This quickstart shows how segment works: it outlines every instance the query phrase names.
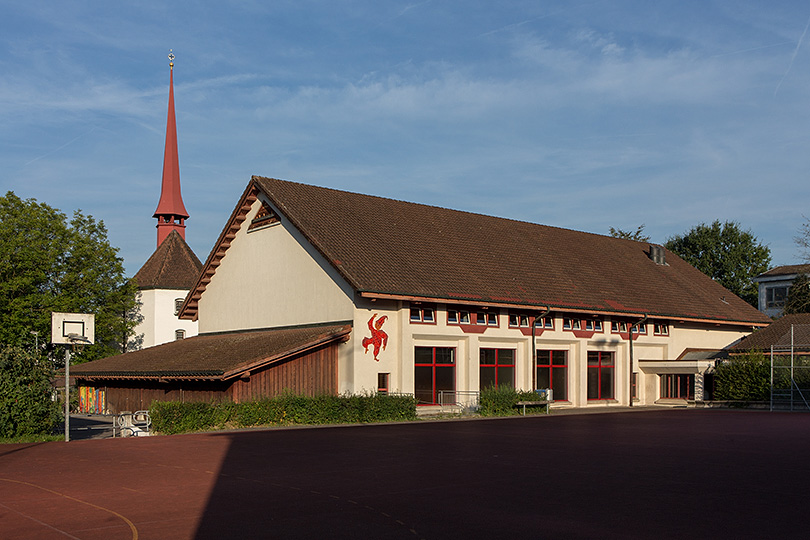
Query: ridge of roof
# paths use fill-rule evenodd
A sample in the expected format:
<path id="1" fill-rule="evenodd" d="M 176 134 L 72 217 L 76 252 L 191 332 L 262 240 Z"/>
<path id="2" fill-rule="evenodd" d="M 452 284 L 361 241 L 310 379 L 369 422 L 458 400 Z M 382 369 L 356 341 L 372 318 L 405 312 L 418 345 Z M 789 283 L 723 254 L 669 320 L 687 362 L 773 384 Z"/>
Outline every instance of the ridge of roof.
<path id="1" fill-rule="evenodd" d="M 165 289 L 188 290 L 193 287 L 201 270 L 203 265 L 182 237 L 176 230 L 172 230 L 166 238 L 138 271 L 133 278 L 140 290 L 151 289 Z"/>
<path id="2" fill-rule="evenodd" d="M 71 375 L 80 378 L 189 378 L 228 379 L 307 350 L 335 341 L 343 339 L 351 333 L 351 325 L 341 324 L 327 324 L 313 327 L 272 329 L 263 331 L 236 332 L 228 334 L 200 335 L 144 349 L 71 366 Z"/>
<path id="3" fill-rule="evenodd" d="M 650 258 L 650 244 L 568 229 L 349 192 L 286 181 L 254 176 L 245 190 L 184 307 L 184 315 L 196 315 L 196 304 L 259 193 L 263 194 L 361 296 L 387 295 L 391 297 L 476 302 L 505 306 L 529 306 L 620 314 L 646 314 L 652 317 L 742 325 L 764 326 L 770 319 L 663 247 L 667 264 L 658 264 Z"/>
<path id="4" fill-rule="evenodd" d="M 757 276 L 757 278 L 762 277 L 775 276 L 799 274 L 810 274 L 810 264 L 800 264 L 796 265 L 784 265 L 775 267 Z"/>

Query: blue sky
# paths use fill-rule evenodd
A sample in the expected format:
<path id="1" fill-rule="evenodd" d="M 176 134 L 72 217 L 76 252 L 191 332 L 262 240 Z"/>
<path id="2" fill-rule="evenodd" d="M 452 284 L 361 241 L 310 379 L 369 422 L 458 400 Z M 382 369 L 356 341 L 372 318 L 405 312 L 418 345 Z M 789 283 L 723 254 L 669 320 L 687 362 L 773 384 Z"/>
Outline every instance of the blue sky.
<path id="1" fill-rule="evenodd" d="M 183 198 L 190 215 L 186 239 L 201 259 L 206 257 L 252 174 L 605 234 L 611 226 L 631 230 L 643 223 L 655 243 L 714 219 L 737 221 L 772 249 L 774 265 L 801 262 L 793 238 L 810 212 L 810 31 L 810 6 L 806 2 L 694 1 L 398 1 L 54 2 L 0 0 L 0 189 L 45 202 L 69 213 L 78 208 L 105 222 L 131 276 L 156 248 L 154 211 L 159 198 L 169 79 L 167 53 L 175 50 L 175 92 Z"/>

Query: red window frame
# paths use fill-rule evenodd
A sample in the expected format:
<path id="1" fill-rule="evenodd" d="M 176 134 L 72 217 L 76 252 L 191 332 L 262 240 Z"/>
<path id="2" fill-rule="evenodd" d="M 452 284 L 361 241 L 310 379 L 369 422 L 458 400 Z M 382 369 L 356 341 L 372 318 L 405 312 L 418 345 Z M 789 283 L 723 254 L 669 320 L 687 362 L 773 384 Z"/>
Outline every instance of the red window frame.
<path id="1" fill-rule="evenodd" d="M 553 396 L 554 401 L 568 401 L 568 380 L 569 376 L 568 363 L 568 350 L 538 350 L 536 361 L 536 381 L 545 380 L 544 373 L 548 374 L 549 387 L 553 390 Z M 555 381 L 554 370 L 564 369 L 563 382 Z M 538 381 L 538 389 L 542 385 Z"/>
<path id="2" fill-rule="evenodd" d="M 480 384 L 481 372 L 487 368 L 493 368 L 495 373 L 494 380 L 494 386 L 498 387 L 502 385 L 515 388 L 516 349 L 479 348 L 479 388 L 483 390 L 484 386 Z M 500 377 L 502 370 L 501 368 L 511 368 L 511 377 L 509 381 L 501 381 Z M 485 363 L 487 351 L 494 351 L 494 363 Z M 508 360 L 502 359 L 505 352 L 509 353 L 511 363 L 508 363 Z"/>
<path id="3" fill-rule="evenodd" d="M 425 347 L 417 346 L 414 350 L 414 386 L 414 390 L 418 405 L 435 405 L 439 404 L 438 396 L 440 390 L 455 391 L 456 385 L 456 349 L 451 347 Z M 416 387 L 419 382 L 418 368 L 430 368 L 431 374 L 431 386 L 429 399 L 423 399 L 428 391 Z M 437 368 L 452 368 L 452 388 L 437 388 Z M 420 349 L 424 352 L 430 350 L 431 362 L 419 362 L 419 354 L 417 354 Z M 450 362 L 440 362 L 436 351 L 439 350 L 449 353 Z"/>
<path id="4" fill-rule="evenodd" d="M 683 399 L 690 400 L 694 399 L 695 387 L 695 378 L 694 374 L 671 373 L 669 374 L 660 374 L 661 386 L 661 399 Z"/>
<path id="5" fill-rule="evenodd" d="M 615 354 L 611 351 L 587 351 L 587 369 L 588 373 L 587 382 L 587 390 L 588 400 L 600 400 L 615 399 Z"/>

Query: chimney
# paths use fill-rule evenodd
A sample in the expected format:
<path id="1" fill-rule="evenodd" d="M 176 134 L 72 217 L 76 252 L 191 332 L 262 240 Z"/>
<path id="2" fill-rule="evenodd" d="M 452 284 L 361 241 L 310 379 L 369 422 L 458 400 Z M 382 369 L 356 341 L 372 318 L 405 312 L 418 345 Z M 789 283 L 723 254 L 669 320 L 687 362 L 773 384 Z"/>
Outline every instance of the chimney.
<path id="1" fill-rule="evenodd" d="M 663 246 L 652 244 L 650 244 L 649 258 L 654 262 L 659 265 L 666 265 L 665 255 L 665 251 Z"/>

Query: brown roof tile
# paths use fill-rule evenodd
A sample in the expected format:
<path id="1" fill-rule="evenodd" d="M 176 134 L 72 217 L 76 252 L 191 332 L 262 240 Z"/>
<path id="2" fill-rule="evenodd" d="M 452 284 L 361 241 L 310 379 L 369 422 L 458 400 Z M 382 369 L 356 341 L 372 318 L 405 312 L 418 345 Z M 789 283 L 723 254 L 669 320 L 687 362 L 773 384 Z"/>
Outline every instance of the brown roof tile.
<path id="1" fill-rule="evenodd" d="M 573 309 L 612 313 L 645 314 L 660 317 L 765 324 L 769 318 L 667 250 L 666 265 L 659 265 L 649 258 L 649 244 L 559 228 L 254 176 L 206 263 L 204 273 L 215 274 L 216 265 L 210 263 L 225 255 L 225 234 L 232 234 L 250 199 L 254 200 L 258 191 L 263 192 L 280 211 L 361 295 L 383 294 L 443 300 L 530 306 L 550 306 L 558 310 Z M 200 279 L 184 308 L 185 316 L 196 313 L 196 300 L 206 287 Z"/>
<path id="2" fill-rule="evenodd" d="M 177 231 L 172 231 L 135 275 L 134 277 L 139 289 L 167 289 L 188 290 L 192 288 L 196 282 L 203 265 L 194 253 Z"/>
<path id="3" fill-rule="evenodd" d="M 810 350 L 810 313 L 784 315 L 775 321 L 767 327 L 756 331 L 731 348 L 735 352 L 741 352 L 751 350 L 769 351 L 772 346 L 779 348 L 789 348 L 791 343 L 791 327 L 793 327 L 793 338 L 794 346 L 806 351 Z"/>
<path id="4" fill-rule="evenodd" d="M 80 378 L 201 378 L 229 378 L 308 349 L 347 337 L 351 330 L 350 325 L 330 325 L 222 334 L 202 335 L 120 355 L 105 358 L 71 367 L 71 375 Z"/>

